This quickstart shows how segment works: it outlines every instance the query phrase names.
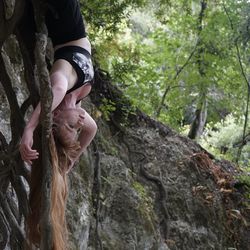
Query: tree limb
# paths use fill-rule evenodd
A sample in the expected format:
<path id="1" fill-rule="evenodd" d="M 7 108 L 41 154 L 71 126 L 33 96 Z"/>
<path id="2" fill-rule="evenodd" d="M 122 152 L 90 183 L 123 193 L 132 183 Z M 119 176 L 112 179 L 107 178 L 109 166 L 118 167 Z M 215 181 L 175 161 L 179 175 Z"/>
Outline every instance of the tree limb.
<path id="1" fill-rule="evenodd" d="M 30 93 L 31 104 L 35 107 L 39 100 L 38 85 L 38 81 L 35 77 L 34 73 L 35 69 L 35 56 L 34 54 L 36 38 L 35 35 L 36 30 L 33 10 L 32 9 L 33 7 L 31 3 L 27 4 L 27 5 L 23 16 L 18 24 L 18 26 L 15 30 L 15 34 L 19 45 L 23 61 L 24 67 L 24 74 L 27 86 Z"/>
<path id="2" fill-rule="evenodd" d="M 12 84 L 11 79 L 8 73 L 7 68 L 11 68 L 11 66 L 8 60 L 7 56 L 3 51 L 0 56 L 0 80 L 4 88 L 6 94 L 10 109 L 11 114 L 10 115 L 11 126 L 12 140 L 13 145 L 17 145 L 16 144 L 19 139 L 21 134 L 24 127 L 24 120 L 19 108 L 19 107 L 15 93 L 12 87 Z M 5 56 L 5 61 L 4 59 Z"/>
<path id="3" fill-rule="evenodd" d="M 0 191 L 0 202 L 7 220 L 10 225 L 10 227 L 12 230 L 17 241 L 18 240 L 21 244 L 24 242 L 26 242 L 23 230 L 21 228 L 18 224 L 15 217 L 12 212 L 6 199 L 2 193 Z"/>
<path id="4" fill-rule="evenodd" d="M 198 39 L 194 47 L 189 56 L 182 66 L 178 69 L 172 80 L 173 81 L 175 81 L 184 69 L 189 63 L 189 62 L 193 56 L 197 48 L 199 43 L 199 39 Z M 165 100 L 168 93 L 171 89 L 171 87 L 172 86 L 168 85 L 165 90 L 160 103 L 157 109 L 156 113 L 156 117 L 159 117 L 161 112 L 162 108 L 164 105 Z"/>

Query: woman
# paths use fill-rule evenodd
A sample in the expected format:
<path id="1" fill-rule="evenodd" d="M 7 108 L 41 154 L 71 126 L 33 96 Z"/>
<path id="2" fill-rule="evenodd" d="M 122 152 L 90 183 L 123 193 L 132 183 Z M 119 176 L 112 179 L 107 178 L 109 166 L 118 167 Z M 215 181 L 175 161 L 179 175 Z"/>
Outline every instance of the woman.
<path id="1" fill-rule="evenodd" d="M 77 0 L 48 0 L 47 3 L 46 22 L 49 36 L 52 40 L 54 47 L 54 63 L 50 72 L 50 77 L 53 95 L 52 110 L 56 114 L 68 108 L 79 108 L 79 101 L 90 93 L 94 74 L 91 59 L 91 46 L 89 41 L 86 36 L 84 25 Z M 22 159 L 29 164 L 32 164 L 32 161 L 38 158 L 39 154 L 36 150 L 32 149 L 33 141 L 33 134 L 39 122 L 40 110 L 40 102 L 32 114 L 24 130 L 20 145 L 20 151 Z M 79 139 L 81 148 L 78 153 L 77 157 L 72 162 L 70 169 L 76 160 L 82 154 L 93 138 L 97 129 L 95 122 L 85 110 L 81 115 L 84 120 L 85 127 L 84 132 L 80 134 Z"/>
<path id="2" fill-rule="evenodd" d="M 50 213 L 53 232 L 53 250 L 62 250 L 67 248 L 67 233 L 65 218 L 65 212 L 67 192 L 67 180 L 66 175 L 71 169 L 93 139 L 96 133 L 97 127 L 95 122 L 87 112 L 80 107 L 80 100 L 89 94 L 93 80 L 94 73 L 91 58 L 91 46 L 86 36 L 83 22 L 77 0 L 47 0 L 46 22 L 49 36 L 52 40 L 54 47 L 54 63 L 50 72 L 50 78 L 53 95 L 52 109 L 53 113 L 53 127 L 50 142 L 50 147 L 52 166 L 52 177 L 51 208 Z M 40 109 L 40 102 L 33 112 L 24 130 L 19 149 L 22 159 L 30 165 L 33 163 L 31 170 L 30 193 L 29 199 L 30 205 L 30 212 L 26 221 L 26 231 L 30 243 L 39 246 L 40 241 L 41 191 L 41 174 L 42 176 L 40 139 L 38 126 L 41 107 Z M 33 137 L 35 129 L 36 141 L 36 149 L 33 148 Z"/>

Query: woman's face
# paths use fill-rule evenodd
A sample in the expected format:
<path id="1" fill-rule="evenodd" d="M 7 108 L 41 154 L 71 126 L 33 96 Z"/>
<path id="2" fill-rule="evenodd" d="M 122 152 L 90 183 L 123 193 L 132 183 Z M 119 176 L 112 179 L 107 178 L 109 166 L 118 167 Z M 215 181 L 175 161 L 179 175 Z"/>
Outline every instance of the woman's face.
<path id="1" fill-rule="evenodd" d="M 79 108 L 73 108 L 75 109 L 71 109 L 63 110 L 58 114 L 54 117 L 54 123 L 56 127 L 55 129 L 57 137 L 64 146 L 69 146 L 76 142 L 78 138 L 78 135 L 84 125 L 84 117 L 85 113 L 83 109 Z"/>

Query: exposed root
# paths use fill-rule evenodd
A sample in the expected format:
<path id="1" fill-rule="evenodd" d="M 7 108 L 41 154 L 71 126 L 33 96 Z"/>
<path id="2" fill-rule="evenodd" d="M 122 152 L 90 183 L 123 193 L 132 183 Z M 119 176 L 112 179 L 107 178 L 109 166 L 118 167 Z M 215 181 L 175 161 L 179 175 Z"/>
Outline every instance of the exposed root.
<path id="1" fill-rule="evenodd" d="M 143 166 L 142 167 L 141 165 L 140 170 L 141 175 L 149 181 L 150 181 L 156 184 L 159 190 L 160 196 L 159 201 L 161 202 L 161 206 L 163 215 L 163 236 L 165 240 L 168 240 L 169 236 L 169 232 L 168 221 L 170 216 L 169 215 L 168 210 L 166 205 L 167 197 L 167 193 L 164 185 L 161 179 L 153 175 L 149 174 Z"/>

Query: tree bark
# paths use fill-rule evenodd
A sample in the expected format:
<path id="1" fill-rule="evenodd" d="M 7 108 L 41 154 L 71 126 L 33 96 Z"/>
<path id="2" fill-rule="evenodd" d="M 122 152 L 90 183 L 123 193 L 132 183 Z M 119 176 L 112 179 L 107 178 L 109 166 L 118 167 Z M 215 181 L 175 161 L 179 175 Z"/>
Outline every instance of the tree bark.
<path id="1" fill-rule="evenodd" d="M 53 98 L 50 84 L 49 75 L 47 68 L 45 57 L 46 53 L 47 39 L 47 29 L 45 25 L 44 12 L 44 2 L 41 0 L 33 0 L 34 11 L 35 15 L 36 24 L 38 32 L 37 37 L 35 53 L 37 66 L 37 70 L 40 84 L 41 102 L 41 107 L 40 122 L 42 126 L 42 165 L 43 173 L 41 205 L 41 219 L 40 223 L 41 231 L 41 235 L 40 250 L 48 250 L 52 249 L 52 229 L 50 213 L 51 207 L 51 192 L 52 170 L 50 158 L 49 143 L 50 133 L 51 135 L 52 120 L 51 107 Z"/>
<path id="2" fill-rule="evenodd" d="M 191 139 L 195 139 L 201 136 L 203 132 L 206 123 L 207 115 L 207 102 L 206 98 L 207 92 L 206 86 L 203 85 L 203 80 L 206 76 L 206 72 L 204 58 L 204 44 L 202 44 L 202 40 L 200 38 L 198 45 L 198 55 L 197 62 L 198 70 L 200 77 L 201 81 L 199 84 L 199 97 L 196 110 L 195 113 L 195 117 L 190 127 L 190 132 L 189 130 L 188 137 Z M 198 20 L 198 31 L 199 35 L 202 32 L 203 28 L 203 20 L 207 6 L 207 2 L 206 0 L 202 0 L 201 3 L 201 8 Z"/>
<path id="3" fill-rule="evenodd" d="M 191 125 L 188 135 L 189 138 L 191 139 L 195 139 L 201 136 L 203 132 L 205 125 L 207 117 L 207 101 L 205 96 L 204 95 L 202 99 L 201 97 L 200 103 L 197 105 L 200 106 L 196 109 L 195 113 L 195 117 L 194 120 Z"/>

